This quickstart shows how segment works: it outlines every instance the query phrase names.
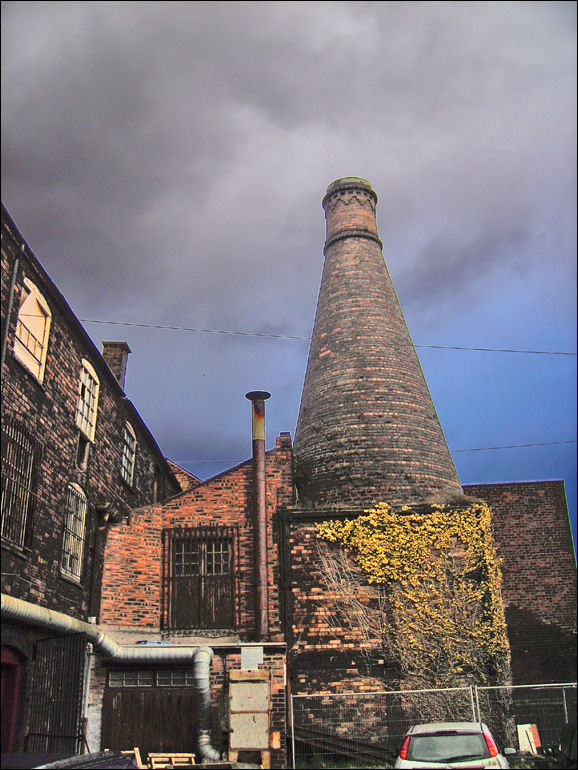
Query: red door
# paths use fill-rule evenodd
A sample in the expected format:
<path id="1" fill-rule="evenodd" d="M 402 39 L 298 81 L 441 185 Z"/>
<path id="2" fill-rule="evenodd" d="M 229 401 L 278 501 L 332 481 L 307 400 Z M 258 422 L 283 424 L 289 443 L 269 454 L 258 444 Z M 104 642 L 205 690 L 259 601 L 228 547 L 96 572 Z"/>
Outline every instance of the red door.
<path id="1" fill-rule="evenodd" d="M 15 650 L 9 647 L 1 647 L 1 753 L 8 753 L 13 751 L 14 735 L 18 702 L 18 692 L 22 659 Z"/>

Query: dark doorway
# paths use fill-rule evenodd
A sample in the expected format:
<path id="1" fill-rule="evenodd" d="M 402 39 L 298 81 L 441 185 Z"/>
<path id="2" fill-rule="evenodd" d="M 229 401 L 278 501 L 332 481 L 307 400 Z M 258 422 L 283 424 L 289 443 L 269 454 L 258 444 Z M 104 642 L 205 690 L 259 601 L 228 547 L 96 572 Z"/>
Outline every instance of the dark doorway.
<path id="1" fill-rule="evenodd" d="M 35 644 L 34 665 L 34 676 L 31 689 L 32 697 L 30 720 L 30 728 L 27 740 L 26 751 L 33 752 L 75 754 L 80 753 L 83 741 L 81 720 L 86 648 L 86 640 L 84 634 L 73 634 L 65 636 L 40 640 Z"/>
<path id="2" fill-rule="evenodd" d="M 150 689 L 138 688 L 107 688 L 104 692 L 102 722 L 102 748 L 114 751 L 128 750 L 138 746 L 143 758 L 150 752 L 194 752 L 197 734 L 196 701 L 192 688 L 173 688 L 151 687 Z"/>
<path id="3" fill-rule="evenodd" d="M 1 649 L 1 753 L 9 753 L 13 751 L 15 730 L 19 698 L 19 689 L 21 673 L 22 658 L 17 651 L 10 647 L 3 647 Z"/>

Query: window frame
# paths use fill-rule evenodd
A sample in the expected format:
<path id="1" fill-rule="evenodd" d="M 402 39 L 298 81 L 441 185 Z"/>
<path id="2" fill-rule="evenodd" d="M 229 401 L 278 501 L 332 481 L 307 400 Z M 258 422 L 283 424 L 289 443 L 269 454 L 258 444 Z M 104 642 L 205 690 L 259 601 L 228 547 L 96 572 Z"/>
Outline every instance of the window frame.
<path id="1" fill-rule="evenodd" d="M 123 443 L 121 461 L 121 477 L 123 482 L 132 488 L 134 485 L 134 478 L 136 467 L 136 459 L 138 443 L 135 431 L 130 422 L 126 421 L 124 425 Z"/>
<path id="2" fill-rule="evenodd" d="M 81 364 L 81 369 L 78 382 L 77 399 L 75 414 L 75 422 L 76 426 L 88 439 L 92 443 L 94 443 L 95 432 L 98 415 L 98 406 L 100 390 L 100 381 L 94 368 L 89 361 L 83 358 Z M 90 388 L 91 380 L 94 384 L 94 391 Z"/>
<path id="3" fill-rule="evenodd" d="M 2 475 L 0 508 L 1 512 L 1 540 L 22 549 L 29 547 L 32 537 L 33 523 L 37 500 L 37 491 L 39 479 L 39 472 L 43 446 L 18 420 L 7 416 L 2 422 Z M 25 469 L 22 473 L 22 459 L 25 459 Z M 13 534 L 16 529 L 17 537 Z"/>
<path id="4" fill-rule="evenodd" d="M 49 305 L 45 298 L 34 283 L 29 278 L 24 277 L 22 282 L 20 303 L 17 315 L 13 347 L 13 355 L 19 362 L 39 383 L 43 384 L 47 357 L 48 345 L 52 320 L 52 313 Z M 29 299 L 39 307 L 44 319 L 44 327 L 41 332 L 42 338 L 37 337 L 35 333 L 23 319 L 26 315 L 33 318 L 40 318 L 38 314 L 26 314 L 22 312 Z M 27 292 L 25 297 L 23 291 Z"/>
<path id="5" fill-rule="evenodd" d="M 240 576 L 239 553 L 239 527 L 214 524 L 202 526 L 179 526 L 162 529 L 162 549 L 161 629 L 175 631 L 212 628 L 233 629 L 238 628 L 240 603 L 239 584 Z"/>
<path id="6" fill-rule="evenodd" d="M 64 514 L 61 557 L 60 562 L 60 571 L 62 576 L 77 583 L 81 582 L 83 573 L 87 523 L 88 501 L 83 489 L 77 483 L 69 483 L 67 487 L 64 508 Z M 77 565 L 75 569 L 70 566 L 72 559 L 76 559 Z"/>

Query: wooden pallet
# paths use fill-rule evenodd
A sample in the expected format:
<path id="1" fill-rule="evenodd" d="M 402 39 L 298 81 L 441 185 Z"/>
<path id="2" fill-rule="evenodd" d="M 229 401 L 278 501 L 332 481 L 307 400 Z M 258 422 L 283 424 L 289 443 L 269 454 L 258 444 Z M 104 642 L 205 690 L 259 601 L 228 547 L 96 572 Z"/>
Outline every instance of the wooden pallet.
<path id="1" fill-rule="evenodd" d="M 130 759 L 135 763 L 136 767 L 140 770 L 148 770 L 148 766 L 142 763 L 139 747 L 135 747 L 130 751 L 121 751 L 121 755 Z"/>
<path id="2" fill-rule="evenodd" d="M 195 755 L 192 753 L 164 753 L 156 752 L 148 754 L 148 762 L 151 770 L 173 768 L 185 768 L 195 766 Z"/>

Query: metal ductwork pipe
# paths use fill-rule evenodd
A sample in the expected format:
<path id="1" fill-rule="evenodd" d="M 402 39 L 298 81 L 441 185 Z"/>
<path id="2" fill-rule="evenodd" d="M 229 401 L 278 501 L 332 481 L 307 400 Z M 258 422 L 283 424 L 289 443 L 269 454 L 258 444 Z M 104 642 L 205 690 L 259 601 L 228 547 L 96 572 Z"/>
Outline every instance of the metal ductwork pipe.
<path id="1" fill-rule="evenodd" d="M 255 623 L 256 637 L 258 641 L 266 640 L 269 635 L 268 610 L 268 564 L 267 541 L 266 488 L 265 455 L 265 400 L 270 398 L 271 394 L 264 391 L 253 391 L 246 394 L 246 398 L 252 402 L 252 442 L 253 484 L 254 528 L 255 554 Z"/>
<path id="2" fill-rule="evenodd" d="M 193 663 L 193 685 L 199 700 L 199 732 L 197 750 L 203 760 L 218 762 L 222 759 L 221 753 L 212 746 L 210 733 L 211 719 L 211 709 L 209 675 L 213 652 L 211 648 L 206 646 L 185 647 L 124 646 L 117 643 L 104 631 L 97 626 L 76 619 L 62 613 L 44 608 L 6 594 L 1 594 L 1 611 L 3 620 L 15 620 L 28 625 L 51 629 L 57 632 L 83 633 L 92 644 L 110 659 L 130 663 L 138 662 L 167 663 L 189 661 Z"/>

